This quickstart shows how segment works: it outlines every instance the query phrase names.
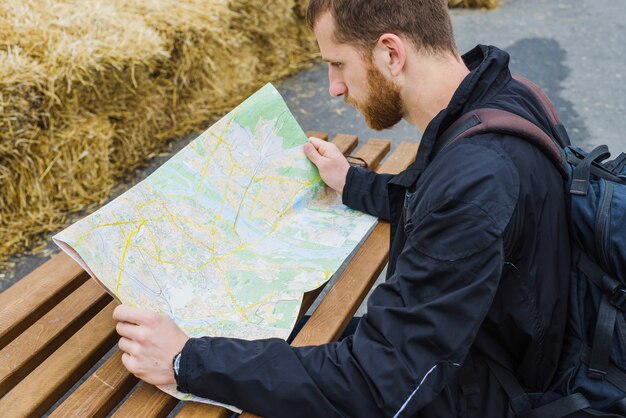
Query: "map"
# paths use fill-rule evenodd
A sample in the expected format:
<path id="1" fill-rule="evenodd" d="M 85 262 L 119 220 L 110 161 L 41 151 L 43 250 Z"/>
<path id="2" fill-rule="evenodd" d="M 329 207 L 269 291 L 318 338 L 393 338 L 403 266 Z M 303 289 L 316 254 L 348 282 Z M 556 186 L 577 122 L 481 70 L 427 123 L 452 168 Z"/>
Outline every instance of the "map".
<path id="1" fill-rule="evenodd" d="M 168 314 L 190 337 L 221 336 L 249 339 L 277 337 L 286 339 L 295 324 L 304 293 L 317 288 L 330 278 L 376 222 L 375 218 L 345 207 L 336 192 L 324 185 L 315 166 L 304 155 L 303 146 L 307 138 L 278 92 L 271 84 L 267 84 L 188 145 L 143 181 L 100 209 L 56 235 L 54 241 L 121 302 Z M 181 399 L 215 402 L 180 393 L 173 386 L 161 388 Z"/>

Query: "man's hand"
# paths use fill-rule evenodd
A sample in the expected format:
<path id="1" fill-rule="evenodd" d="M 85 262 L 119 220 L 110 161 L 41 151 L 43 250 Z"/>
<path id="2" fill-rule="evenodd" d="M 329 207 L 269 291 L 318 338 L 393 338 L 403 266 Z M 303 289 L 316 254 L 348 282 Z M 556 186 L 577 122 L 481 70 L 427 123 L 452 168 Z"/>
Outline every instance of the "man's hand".
<path id="1" fill-rule="evenodd" d="M 336 145 L 311 136 L 308 143 L 304 145 L 304 153 L 317 167 L 320 173 L 322 180 L 329 186 L 341 195 L 346 181 L 346 176 L 350 166 L 347 160 L 339 150 Z"/>
<path id="2" fill-rule="evenodd" d="M 117 321 L 116 330 L 121 337 L 119 341 L 119 347 L 122 352 L 122 361 L 125 367 L 133 374 L 139 378 L 151 384 L 158 385 L 172 384 L 176 383 L 172 365 L 173 357 L 180 352 L 189 338 L 176 324 L 171 318 L 166 315 L 144 310 L 133 308 L 127 305 L 120 305 L 113 311 L 113 319 Z"/>

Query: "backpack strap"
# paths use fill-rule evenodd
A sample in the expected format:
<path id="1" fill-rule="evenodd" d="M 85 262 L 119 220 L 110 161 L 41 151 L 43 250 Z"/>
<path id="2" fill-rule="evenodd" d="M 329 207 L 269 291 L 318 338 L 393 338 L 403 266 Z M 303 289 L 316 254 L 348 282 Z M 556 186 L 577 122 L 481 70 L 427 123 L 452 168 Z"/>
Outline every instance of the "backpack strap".
<path id="1" fill-rule="evenodd" d="M 610 157 L 610 153 L 606 145 L 602 145 L 597 147 L 584 157 L 576 166 L 573 173 L 572 184 L 571 183 L 570 193 L 580 195 L 587 195 L 589 186 L 589 181 L 593 163 L 595 163 L 600 167 L 601 167 L 600 163 L 607 158 Z"/>
<path id="2" fill-rule="evenodd" d="M 540 104 L 545 115 L 548 116 L 553 132 L 554 136 L 557 140 L 561 148 L 565 148 L 570 145 L 571 145 L 569 137 L 554 105 L 540 87 L 526 78 L 518 74 L 512 74 L 514 79 L 526 87 Z"/>
<path id="3" fill-rule="evenodd" d="M 485 357 L 487 363 L 490 370 L 509 397 L 511 407 L 518 418 L 543 418 L 547 417 L 556 418 L 562 418 L 574 413 L 591 407 L 590 403 L 582 394 L 578 393 L 571 394 L 558 399 L 547 404 L 533 409 L 527 395 L 512 372 L 496 363 L 489 358 Z"/>
<path id="4" fill-rule="evenodd" d="M 614 173 L 614 174 L 619 175 L 626 166 L 626 153 L 621 153 L 617 158 L 612 161 L 605 163 L 605 168 L 606 168 Z"/>
<path id="5" fill-rule="evenodd" d="M 613 364 L 609 363 L 608 368 L 604 377 L 604 381 L 605 380 L 613 385 L 623 392 L 626 392 L 626 375 L 623 371 Z M 591 353 L 592 347 L 585 347 L 581 353 L 581 358 L 583 363 L 588 367 L 590 362 Z"/>
<path id="6" fill-rule="evenodd" d="M 544 418 L 548 417 L 555 418 L 562 418 L 579 411 L 581 411 L 591 407 L 591 405 L 587 399 L 580 393 L 574 393 L 542 406 L 519 415 L 519 418 Z"/>
<path id="7" fill-rule="evenodd" d="M 510 402 L 510 408 L 514 411 L 515 415 L 519 417 L 526 412 L 531 410 L 532 406 L 529 398 L 526 392 L 512 372 L 497 363 L 485 355 L 484 359 L 487 364 L 489 369 L 509 398 Z"/>
<path id="8" fill-rule="evenodd" d="M 541 150 L 554 164 L 564 177 L 568 175 L 565 168 L 563 151 L 559 143 L 554 140 L 545 132 L 535 124 L 520 116 L 504 110 L 489 108 L 482 108 L 473 110 L 463 115 L 444 131 L 439 140 L 434 151 L 435 156 L 441 150 L 460 139 L 486 133 L 498 133 L 523 138 L 530 142 Z"/>
<path id="9" fill-rule="evenodd" d="M 623 320 L 623 313 L 626 309 L 626 288 L 617 280 L 608 275 L 594 262 L 582 252 L 578 252 L 577 266 L 585 275 L 591 281 L 602 291 L 602 295 L 594 331 L 593 344 L 588 357 L 588 377 L 598 380 L 605 379 L 611 367 L 609 363 L 614 332 L 617 328 L 619 336 L 623 338 L 626 333 L 625 324 Z"/>

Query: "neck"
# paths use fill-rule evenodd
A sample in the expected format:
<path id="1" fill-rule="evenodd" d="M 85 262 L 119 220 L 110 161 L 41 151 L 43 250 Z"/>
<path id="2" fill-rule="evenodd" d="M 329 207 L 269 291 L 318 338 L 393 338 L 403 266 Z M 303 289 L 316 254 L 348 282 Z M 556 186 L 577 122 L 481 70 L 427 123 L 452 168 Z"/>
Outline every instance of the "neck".
<path id="1" fill-rule="evenodd" d="M 452 97 L 465 77 L 469 74 L 469 71 L 459 56 L 449 54 L 438 56 L 420 54 L 414 57 L 413 62 L 408 62 L 405 87 L 401 93 L 403 102 L 405 106 L 405 120 L 417 127 L 422 134 L 430 122 L 438 113 L 449 105 Z"/>

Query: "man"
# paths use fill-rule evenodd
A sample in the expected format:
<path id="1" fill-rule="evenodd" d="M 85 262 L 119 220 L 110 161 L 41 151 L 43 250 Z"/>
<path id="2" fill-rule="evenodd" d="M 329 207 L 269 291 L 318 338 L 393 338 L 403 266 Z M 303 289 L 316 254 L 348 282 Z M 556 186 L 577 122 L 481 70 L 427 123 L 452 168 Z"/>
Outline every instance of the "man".
<path id="1" fill-rule="evenodd" d="M 522 139 L 494 133 L 465 138 L 435 152 L 440 135 L 462 114 L 475 108 L 492 107 L 521 115 L 549 132 L 548 121 L 531 94 L 510 76 L 507 54 L 493 47 L 479 46 L 461 58 L 457 52 L 444 0 L 310 0 L 308 16 L 324 60 L 329 63 L 330 95 L 343 97 L 362 113 L 371 127 L 386 129 L 403 118 L 424 132 L 415 163 L 398 176 L 381 175 L 350 166 L 334 145 L 312 138 L 305 148 L 306 155 L 317 165 L 325 183 L 342 194 L 344 204 L 391 221 L 391 249 L 386 283 L 379 285 L 368 300 L 368 310 L 353 336 L 324 346 L 295 348 L 280 340 L 245 341 L 223 338 L 188 339 L 169 318 L 121 306 L 115 311 L 124 365 L 132 372 L 152 384 L 177 383 L 181 390 L 231 404 L 268 417 L 297 416 L 330 417 L 336 416 L 513 417 L 507 396 L 485 362 L 486 358 L 514 372 L 528 391 L 545 392 L 555 376 L 564 334 L 569 266 L 562 177 L 542 152 Z M 172 359 L 182 350 L 177 377 L 172 370 Z"/>

